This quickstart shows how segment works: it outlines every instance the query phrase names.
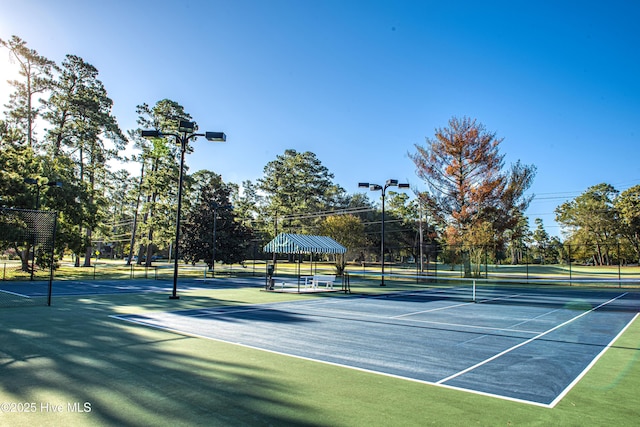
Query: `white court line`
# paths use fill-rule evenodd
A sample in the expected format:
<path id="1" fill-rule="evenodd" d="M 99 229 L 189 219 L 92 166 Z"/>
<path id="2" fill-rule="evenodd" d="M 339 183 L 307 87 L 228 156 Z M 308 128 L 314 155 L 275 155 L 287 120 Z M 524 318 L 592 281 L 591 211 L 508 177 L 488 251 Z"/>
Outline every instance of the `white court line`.
<path id="1" fill-rule="evenodd" d="M 515 327 L 531 322 L 553 313 L 563 310 L 564 309 L 554 309 L 556 310 L 549 311 L 529 319 L 527 319 L 521 322 L 519 322 L 508 327 Z"/>
<path id="2" fill-rule="evenodd" d="M 445 310 L 458 307 L 474 304 L 473 302 L 468 302 L 464 303 L 461 303 L 448 306 L 440 307 L 431 309 L 412 312 L 394 316 L 389 317 L 391 318 L 399 318 L 411 316 L 419 314 L 428 313 L 438 311 Z"/>
<path id="3" fill-rule="evenodd" d="M 640 314 L 640 313 L 636 313 L 636 314 L 631 320 L 607 345 L 591 362 L 562 392 L 551 402 L 550 407 L 554 407 L 558 402 L 562 400 L 565 396 L 586 374 L 604 354 L 608 349 L 612 347 L 613 343 L 624 333 Z"/>
<path id="4" fill-rule="evenodd" d="M 424 323 L 444 326 L 448 326 L 461 328 L 476 329 L 494 331 L 515 332 L 531 334 L 539 334 L 541 331 L 522 330 L 516 329 L 512 329 L 511 330 L 512 326 L 504 327 L 491 327 L 462 324 L 451 323 L 443 322 L 439 322 L 423 320 L 415 320 L 411 319 L 408 321 L 419 323 Z M 456 331 L 463 333 L 466 331 Z"/>
<path id="5" fill-rule="evenodd" d="M 489 358 L 463 370 L 447 377 L 436 382 L 436 384 L 441 384 L 451 380 L 471 371 L 488 363 L 514 350 L 532 342 L 576 320 L 628 294 L 627 292 L 622 294 L 603 303 L 592 309 L 570 319 L 540 334 L 514 346 L 499 353 Z"/>
<path id="6" fill-rule="evenodd" d="M 498 297 L 490 299 L 483 300 L 479 302 L 470 302 L 462 303 L 444 307 L 413 312 L 408 313 L 391 317 L 392 318 L 399 318 L 419 314 L 449 309 L 467 305 L 478 304 L 495 301 L 517 297 L 523 294 L 514 294 L 512 295 Z"/>
<path id="7" fill-rule="evenodd" d="M 27 295 L 20 294 L 18 293 L 5 290 L 0 290 L 1 293 L 4 293 L 16 296 L 22 297 L 24 298 L 31 299 L 31 297 Z"/>

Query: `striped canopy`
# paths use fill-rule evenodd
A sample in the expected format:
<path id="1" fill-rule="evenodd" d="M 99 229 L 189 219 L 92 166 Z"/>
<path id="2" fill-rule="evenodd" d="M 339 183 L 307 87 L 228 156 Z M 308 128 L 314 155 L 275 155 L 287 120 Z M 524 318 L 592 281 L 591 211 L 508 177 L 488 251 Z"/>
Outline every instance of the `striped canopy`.
<path id="1" fill-rule="evenodd" d="M 281 233 L 264 247 L 264 252 L 275 253 L 286 253 L 290 254 L 299 253 L 344 253 L 348 250 L 331 238 L 326 236 L 305 235 Z"/>

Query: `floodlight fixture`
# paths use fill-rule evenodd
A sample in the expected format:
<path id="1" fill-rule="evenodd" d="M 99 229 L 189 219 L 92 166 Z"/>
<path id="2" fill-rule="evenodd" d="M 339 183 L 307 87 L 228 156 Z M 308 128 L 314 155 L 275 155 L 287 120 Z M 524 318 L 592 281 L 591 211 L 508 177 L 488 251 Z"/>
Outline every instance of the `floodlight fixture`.
<path id="1" fill-rule="evenodd" d="M 226 136 L 224 132 L 207 132 L 205 133 L 205 137 L 208 141 L 215 142 L 225 142 L 226 140 Z"/>
<path id="2" fill-rule="evenodd" d="M 145 138 L 157 138 L 161 136 L 161 135 L 160 131 L 156 130 L 142 130 L 141 132 L 141 136 Z"/>
<path id="3" fill-rule="evenodd" d="M 398 186 L 398 180 L 396 179 L 390 179 L 386 181 L 386 187 L 393 186 Z"/>
<path id="4" fill-rule="evenodd" d="M 402 189 L 405 189 L 410 188 L 410 184 L 406 183 L 402 183 L 398 184 L 398 187 Z"/>
<path id="5" fill-rule="evenodd" d="M 184 133 L 193 133 L 195 130 L 195 122 L 186 121 L 184 120 L 180 120 L 179 122 L 178 131 Z"/>

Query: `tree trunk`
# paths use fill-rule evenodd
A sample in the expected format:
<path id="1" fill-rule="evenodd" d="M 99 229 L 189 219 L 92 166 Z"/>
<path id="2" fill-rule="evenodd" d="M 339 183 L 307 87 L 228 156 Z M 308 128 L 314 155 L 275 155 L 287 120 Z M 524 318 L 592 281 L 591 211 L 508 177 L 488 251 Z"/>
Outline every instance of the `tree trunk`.
<path id="1" fill-rule="evenodd" d="M 92 247 L 91 240 L 92 234 L 92 230 L 91 228 L 87 228 L 86 232 L 86 236 L 88 244 L 86 245 L 85 250 L 85 258 L 84 262 L 83 267 L 90 267 L 91 265 Z"/>
<path id="2" fill-rule="evenodd" d="M 21 271 L 26 272 L 30 272 L 31 270 L 30 266 L 29 265 L 29 256 L 31 252 L 31 248 L 28 244 L 25 249 L 21 250 L 15 250 L 18 255 L 21 261 Z"/>
<path id="3" fill-rule="evenodd" d="M 466 251 L 462 253 L 462 254 L 464 269 L 464 277 L 467 278 L 472 277 L 472 272 L 470 255 L 468 251 Z"/>

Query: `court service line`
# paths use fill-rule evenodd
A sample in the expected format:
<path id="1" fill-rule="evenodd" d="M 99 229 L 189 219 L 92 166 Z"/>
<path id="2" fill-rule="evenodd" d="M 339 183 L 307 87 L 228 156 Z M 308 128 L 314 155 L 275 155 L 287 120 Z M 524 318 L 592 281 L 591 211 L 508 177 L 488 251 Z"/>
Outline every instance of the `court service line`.
<path id="1" fill-rule="evenodd" d="M 504 327 L 499 327 L 479 326 L 475 325 L 461 324 L 446 322 L 440 322 L 424 320 L 417 320 L 409 319 L 410 322 L 431 324 L 435 325 L 453 327 L 473 329 L 492 331 L 511 332 L 515 333 L 538 334 L 541 332 L 537 331 L 515 329 L 512 329 L 512 326 Z M 464 332 L 463 330 L 458 332 Z"/>
<path id="2" fill-rule="evenodd" d="M 510 326 L 508 327 L 510 328 L 519 326 L 541 318 L 554 313 L 561 310 L 562 309 L 556 309 L 544 313 L 529 319 L 527 319 L 517 323 Z"/>
<path id="3" fill-rule="evenodd" d="M 509 348 L 489 358 L 463 370 L 447 377 L 436 382 L 436 384 L 442 384 L 463 375 L 496 359 L 538 339 L 554 331 L 559 329 L 576 320 L 594 311 L 627 295 L 628 293 L 626 292 L 603 303 L 592 309 L 570 319 L 546 331 L 539 334 L 538 335 Z"/>
<path id="4" fill-rule="evenodd" d="M 502 330 L 510 332 L 526 332 L 534 334 L 537 334 L 541 332 L 535 331 L 524 331 L 516 329 L 511 329 L 530 322 L 558 311 L 561 309 L 557 309 L 534 317 L 517 323 L 498 330 Z M 465 344 L 473 341 L 487 337 L 486 333 L 485 335 L 479 336 L 475 338 L 470 339 L 461 343 L 461 344 Z"/>
<path id="5" fill-rule="evenodd" d="M 523 295 L 521 294 L 515 294 L 511 295 L 499 297 L 483 300 L 479 302 L 467 302 L 444 307 L 441 307 L 432 309 L 424 310 L 402 314 L 400 315 L 390 317 L 392 318 L 400 318 L 420 314 L 438 311 L 453 308 L 479 303 L 484 303 L 496 301 L 506 299 L 513 298 Z"/>

